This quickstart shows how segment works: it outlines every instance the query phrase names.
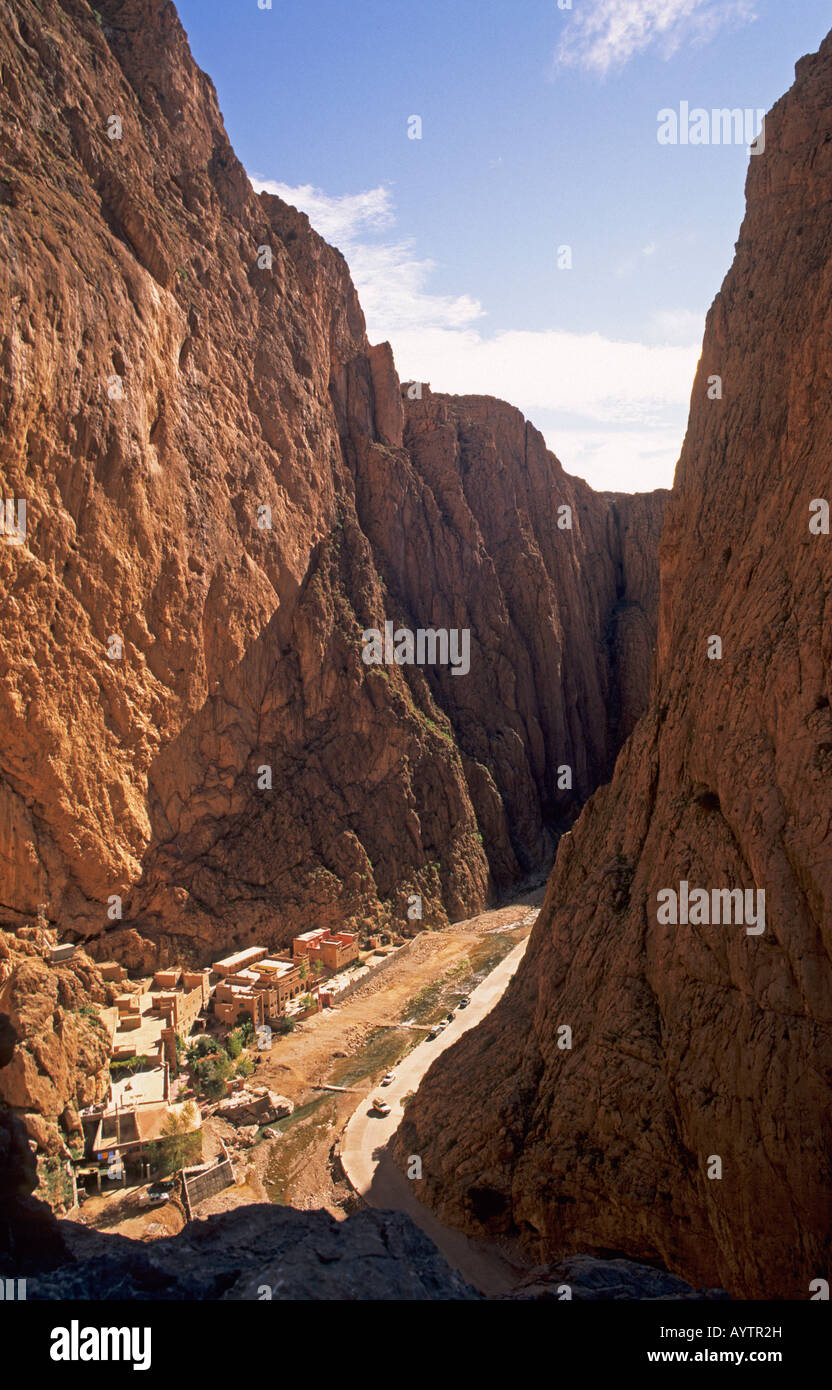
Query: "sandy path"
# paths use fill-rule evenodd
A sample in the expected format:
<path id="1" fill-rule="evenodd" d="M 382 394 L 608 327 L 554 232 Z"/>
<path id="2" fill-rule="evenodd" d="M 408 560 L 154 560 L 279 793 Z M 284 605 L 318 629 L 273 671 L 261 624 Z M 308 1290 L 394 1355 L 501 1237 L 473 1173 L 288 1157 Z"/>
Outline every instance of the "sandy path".
<path id="1" fill-rule="evenodd" d="M 519 1270 L 493 1247 L 471 1241 L 466 1236 L 441 1225 L 434 1215 L 417 1200 L 419 1182 L 409 1180 L 391 1159 L 390 1142 L 403 1117 L 402 1097 L 415 1090 L 433 1061 L 486 1016 L 496 1004 L 519 965 L 528 942 L 524 940 L 472 991 L 469 1008 L 460 1012 L 436 1040 L 422 1042 L 397 1066 L 395 1079 L 382 1093 L 391 1110 L 390 1116 L 377 1117 L 364 1098 L 354 1111 L 345 1129 L 341 1144 L 341 1161 L 351 1185 L 362 1198 L 377 1208 L 404 1210 L 437 1245 L 448 1260 L 471 1283 L 487 1294 L 498 1294 L 516 1285 Z"/>

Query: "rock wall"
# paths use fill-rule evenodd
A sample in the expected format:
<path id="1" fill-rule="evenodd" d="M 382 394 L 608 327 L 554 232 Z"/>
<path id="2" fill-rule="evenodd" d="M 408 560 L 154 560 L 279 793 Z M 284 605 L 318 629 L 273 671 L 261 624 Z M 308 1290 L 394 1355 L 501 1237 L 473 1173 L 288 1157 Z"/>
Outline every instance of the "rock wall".
<path id="1" fill-rule="evenodd" d="M 27 1240 L 25 1222 L 21 1229 L 17 1203 L 26 1202 L 31 1191 L 57 1211 L 70 1208 L 74 1199 L 68 1159 L 83 1153 L 84 1139 L 80 1110 L 104 1099 L 109 1094 L 109 1037 L 97 1006 L 112 1004 L 117 989 L 102 979 L 93 961 L 79 949 L 70 960 L 54 965 L 49 958 L 53 935 L 38 925 L 0 934 L 0 1215 L 0 1247 L 5 1235 L 7 1202 L 16 1209 L 7 1219 Z M 37 1226 L 38 1202 L 31 1204 Z"/>
<path id="2" fill-rule="evenodd" d="M 656 684 L 648 710 L 619 756 L 612 784 L 595 793 L 560 849 L 525 960 L 496 1011 L 437 1061 L 407 1111 L 398 1151 L 422 1155 L 425 1196 L 445 1221 L 475 1231 L 516 1232 L 544 1263 L 581 1250 L 656 1261 L 697 1284 L 724 1285 L 734 1296 L 808 1298 L 811 1281 L 828 1277 L 832 1228 L 832 713 L 832 541 L 813 502 L 832 501 L 832 351 L 832 35 L 817 53 L 798 62 L 795 85 L 766 118 L 766 152 L 750 159 L 745 216 L 733 265 L 709 313 L 685 442 L 667 512 L 660 553 L 661 596 Z M 765 931 L 748 933 L 744 923 L 667 922 L 667 891 L 684 881 L 692 888 L 765 890 Z"/>
<path id="3" fill-rule="evenodd" d="M 0 921 L 16 927 L 45 903 L 48 920 L 90 939 L 111 932 L 102 949 L 135 966 L 211 954 L 256 940 L 283 946 L 300 928 L 406 922 L 408 895 L 423 896 L 425 924 L 468 916 L 519 876 L 547 867 L 557 835 L 600 780 L 647 696 L 655 635 L 656 545 L 666 494 L 629 498 L 598 495 L 567 475 L 518 413 L 495 401 L 431 397 L 404 405 L 389 346 L 370 347 L 344 259 L 278 198 L 254 194 L 224 132 L 212 83 L 195 66 L 173 6 L 164 0 L 8 0 L 0 29 L 0 496 L 27 504 L 24 543 L 0 543 Z M 388 618 L 412 627 L 471 627 L 471 675 L 362 663 L 361 633 Z M 574 530 L 558 530 L 555 503 L 573 505 Z M 559 766 L 573 767 L 573 790 L 557 788 Z"/>

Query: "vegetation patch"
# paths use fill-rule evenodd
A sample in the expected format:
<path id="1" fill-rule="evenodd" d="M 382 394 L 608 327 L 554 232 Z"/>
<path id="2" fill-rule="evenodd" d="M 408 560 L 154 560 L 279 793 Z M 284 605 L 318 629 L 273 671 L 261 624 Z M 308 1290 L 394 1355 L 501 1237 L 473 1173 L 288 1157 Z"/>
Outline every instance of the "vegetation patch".
<path id="1" fill-rule="evenodd" d="M 458 962 L 438 980 L 420 990 L 407 1004 L 402 1017 L 419 1024 L 430 1025 L 436 1023 L 457 1007 L 462 998 L 469 995 L 501 962 L 517 943 L 514 933 L 502 932 L 485 937 L 474 946 L 466 958 Z"/>
<path id="2" fill-rule="evenodd" d="M 337 1062 L 328 1079 L 332 1085 L 351 1086 L 381 1071 L 387 1071 L 400 1061 L 418 1041 L 409 1030 L 401 1028 L 380 1027 L 372 1031 L 365 1043 L 355 1055 Z"/>
<path id="3" fill-rule="evenodd" d="M 306 1105 L 295 1110 L 292 1115 L 270 1126 L 281 1134 L 282 1138 L 274 1143 L 263 1182 L 270 1201 L 276 1204 L 291 1205 L 291 1186 L 295 1172 L 305 1163 L 308 1148 L 337 1117 L 337 1103 L 331 1095 L 323 1094 Z"/>

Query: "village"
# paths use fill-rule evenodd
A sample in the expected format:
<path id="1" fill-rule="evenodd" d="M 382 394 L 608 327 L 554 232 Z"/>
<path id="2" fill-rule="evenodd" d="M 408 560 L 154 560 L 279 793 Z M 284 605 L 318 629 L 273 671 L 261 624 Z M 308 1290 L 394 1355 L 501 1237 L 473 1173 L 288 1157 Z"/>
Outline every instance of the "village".
<path id="1" fill-rule="evenodd" d="M 539 892 L 510 907 L 490 910 L 467 922 L 419 931 L 310 929 L 295 936 L 286 949 L 246 944 L 202 967 L 169 963 L 152 971 L 113 960 L 90 959 L 82 942 L 62 941 L 40 910 L 37 925 L 16 928 L 17 951 L 39 959 L 55 979 L 55 989 L 87 1029 L 91 1074 L 84 1099 L 56 1125 L 48 1082 L 24 1120 L 38 1175 L 37 1193 L 60 1218 L 149 1240 L 176 1233 L 188 1222 L 245 1205 L 267 1202 L 329 1211 L 342 1218 L 362 1200 L 339 1153 L 345 1127 L 365 1096 L 377 1123 L 389 1115 L 398 1070 L 422 1042 L 431 1048 L 456 1015 L 467 1018 L 468 994 L 529 931 Z M 7 1102 L 17 1103 L 12 1071 Z M 0 962 L 0 982 L 15 967 Z"/>
<path id="2" fill-rule="evenodd" d="M 144 1199 L 149 1204 L 166 1200 L 182 1175 L 182 1198 L 189 1209 L 234 1180 L 227 1148 L 203 1162 L 203 1125 L 208 1114 L 232 1122 L 244 1145 L 271 1122 L 291 1113 L 294 1102 L 257 1083 L 256 1072 L 263 1055 L 270 1053 L 275 1036 L 290 1032 L 298 1022 L 334 1005 L 396 950 L 388 941 L 371 938 L 362 952 L 357 933 L 315 929 L 293 938 L 291 953 L 272 953 L 264 946 L 252 946 L 217 960 L 208 968 L 167 967 L 146 978 L 130 979 L 124 967 L 114 961 L 98 963 L 99 974 L 118 989 L 112 1005 L 98 1011 L 109 1038 L 111 1086 L 107 1099 L 80 1112 L 84 1135 L 83 1154 L 73 1159 L 71 1178 L 79 1207 L 90 1197 L 150 1183 Z M 54 962 L 70 957 L 74 946 L 54 946 Z"/>

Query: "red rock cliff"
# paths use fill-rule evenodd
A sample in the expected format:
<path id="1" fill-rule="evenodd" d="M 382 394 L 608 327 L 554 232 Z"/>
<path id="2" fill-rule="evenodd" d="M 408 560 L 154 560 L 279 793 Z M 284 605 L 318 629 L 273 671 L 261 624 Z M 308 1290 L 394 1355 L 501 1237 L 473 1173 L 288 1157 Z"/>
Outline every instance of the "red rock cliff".
<path id="1" fill-rule="evenodd" d="M 614 1251 L 659 1262 L 699 1284 L 722 1284 L 736 1295 L 808 1298 L 811 1281 L 828 1277 L 832 1223 L 828 1159 L 832 1145 L 832 676 L 832 539 L 818 529 L 816 499 L 832 500 L 832 413 L 829 402 L 832 276 L 832 36 L 797 66 L 795 85 L 767 117 L 765 153 L 750 159 L 746 213 L 733 266 L 709 314 L 689 424 L 662 536 L 659 668 L 650 707 L 620 755 L 612 784 L 595 794 L 562 844 L 525 960 L 497 1010 L 435 1064 L 407 1111 L 398 1149 L 423 1157 L 425 1195 L 447 1221 L 475 1230 L 515 1232 L 545 1261 L 572 1251 Z M 742 924 L 660 924 L 658 892 L 693 887 L 765 890 L 765 931 L 750 935 Z M 707 658 L 711 637 L 722 637 L 722 659 Z M 722 400 L 708 397 L 716 375 L 723 379 Z"/>
<path id="2" fill-rule="evenodd" d="M 0 384 L 2 497 L 27 503 L 25 543 L 0 545 L 0 915 L 12 926 L 30 920 L 41 901 L 50 920 L 87 936 L 115 930 L 106 948 L 132 964 L 148 959 L 148 939 L 169 956 L 260 940 L 283 944 L 301 927 L 386 920 L 402 925 L 410 892 L 424 895 L 426 922 L 467 915 L 523 872 L 545 866 L 557 832 L 608 771 L 621 740 L 646 702 L 654 639 L 658 534 L 666 493 L 634 498 L 598 495 L 565 473 L 521 415 L 498 402 L 425 397 L 404 409 L 389 347 L 370 347 L 344 259 L 278 198 L 255 195 L 225 136 L 212 83 L 195 66 L 173 6 L 160 0 L 9 1 L 0 27 Z M 470 627 L 471 675 L 362 664 L 361 632 L 388 619 L 414 627 Z M 574 529 L 558 531 L 556 505 L 572 505 Z M 556 770 L 573 767 L 573 791 L 558 790 Z"/>

